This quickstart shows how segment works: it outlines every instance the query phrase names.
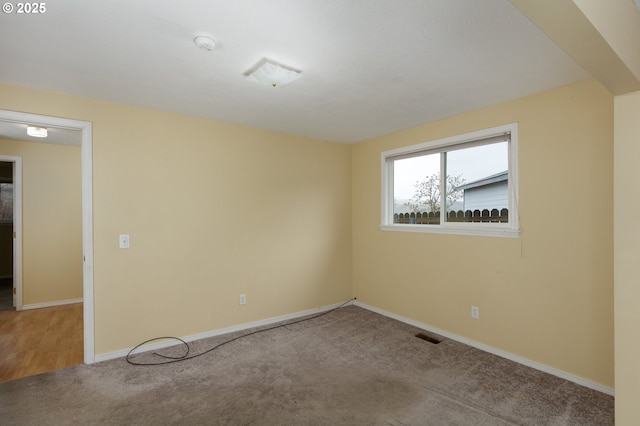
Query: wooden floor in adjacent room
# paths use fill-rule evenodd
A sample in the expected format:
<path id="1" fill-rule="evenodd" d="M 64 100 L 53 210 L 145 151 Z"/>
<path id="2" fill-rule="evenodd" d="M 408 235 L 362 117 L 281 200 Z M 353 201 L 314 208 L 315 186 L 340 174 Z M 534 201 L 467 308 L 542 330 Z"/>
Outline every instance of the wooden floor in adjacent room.
<path id="1" fill-rule="evenodd" d="M 83 303 L 20 311 L 10 310 L 0 311 L 0 382 L 16 379 L 81 364 L 83 360 Z"/>

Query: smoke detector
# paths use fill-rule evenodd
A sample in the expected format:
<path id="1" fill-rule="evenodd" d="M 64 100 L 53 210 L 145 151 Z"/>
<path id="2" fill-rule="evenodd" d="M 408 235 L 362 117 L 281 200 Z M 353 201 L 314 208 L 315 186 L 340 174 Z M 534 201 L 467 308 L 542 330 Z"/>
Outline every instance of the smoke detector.
<path id="1" fill-rule="evenodd" d="M 199 48 L 206 51 L 210 51 L 214 50 L 216 46 L 216 42 L 214 38 L 208 34 L 202 33 L 196 35 L 193 40 L 194 44 Z"/>

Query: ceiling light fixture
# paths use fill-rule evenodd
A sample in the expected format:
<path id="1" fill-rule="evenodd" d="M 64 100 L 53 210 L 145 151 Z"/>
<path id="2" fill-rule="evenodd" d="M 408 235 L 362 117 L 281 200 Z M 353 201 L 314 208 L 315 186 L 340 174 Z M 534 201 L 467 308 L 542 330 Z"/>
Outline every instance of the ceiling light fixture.
<path id="1" fill-rule="evenodd" d="M 266 60 L 258 67 L 247 74 L 247 78 L 252 81 L 272 87 L 282 86 L 290 83 L 302 77 L 302 72 L 286 68 L 281 65 Z"/>
<path id="2" fill-rule="evenodd" d="M 48 135 L 48 129 L 44 127 L 31 126 L 27 126 L 27 133 L 29 136 L 41 138 L 46 138 Z"/>
<path id="3" fill-rule="evenodd" d="M 216 41 L 211 35 L 202 33 L 203 34 L 198 34 L 194 37 L 193 41 L 196 46 L 201 49 L 207 51 L 211 51 L 215 49 L 216 45 Z"/>

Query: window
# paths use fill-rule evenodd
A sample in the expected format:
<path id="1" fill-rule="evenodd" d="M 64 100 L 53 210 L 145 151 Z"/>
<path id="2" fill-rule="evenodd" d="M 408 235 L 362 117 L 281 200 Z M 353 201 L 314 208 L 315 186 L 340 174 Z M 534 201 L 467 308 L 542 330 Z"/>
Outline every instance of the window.
<path id="1" fill-rule="evenodd" d="M 0 183 L 0 221 L 5 221 L 9 222 L 13 221 L 13 183 Z"/>
<path id="2" fill-rule="evenodd" d="M 382 153 L 382 229 L 386 230 L 511 237 L 517 237 L 519 233 L 517 209 L 517 123 L 388 151 Z"/>

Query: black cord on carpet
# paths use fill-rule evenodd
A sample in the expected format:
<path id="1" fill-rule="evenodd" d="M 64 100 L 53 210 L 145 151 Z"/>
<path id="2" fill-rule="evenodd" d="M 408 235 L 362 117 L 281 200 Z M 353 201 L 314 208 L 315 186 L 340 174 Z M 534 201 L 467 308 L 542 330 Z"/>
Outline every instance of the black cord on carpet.
<path id="1" fill-rule="evenodd" d="M 218 344 L 207 350 L 197 354 L 189 356 L 190 350 L 189 344 L 185 341 L 177 337 L 158 337 L 150 339 L 139 344 L 129 351 L 125 359 L 129 364 L 139 366 L 155 366 L 167 364 L 189 360 L 209 353 L 231 342 L 256 334 L 280 328 L 314 319 L 328 314 L 357 299 L 355 297 L 334 308 L 316 315 L 298 320 L 258 330 L 239 336 Z M 186 354 L 176 357 L 164 355 L 154 352 L 152 354 L 164 359 L 164 361 L 148 362 L 139 362 L 131 359 L 137 349 L 149 343 L 160 340 L 174 340 L 178 341 L 186 347 Z"/>

